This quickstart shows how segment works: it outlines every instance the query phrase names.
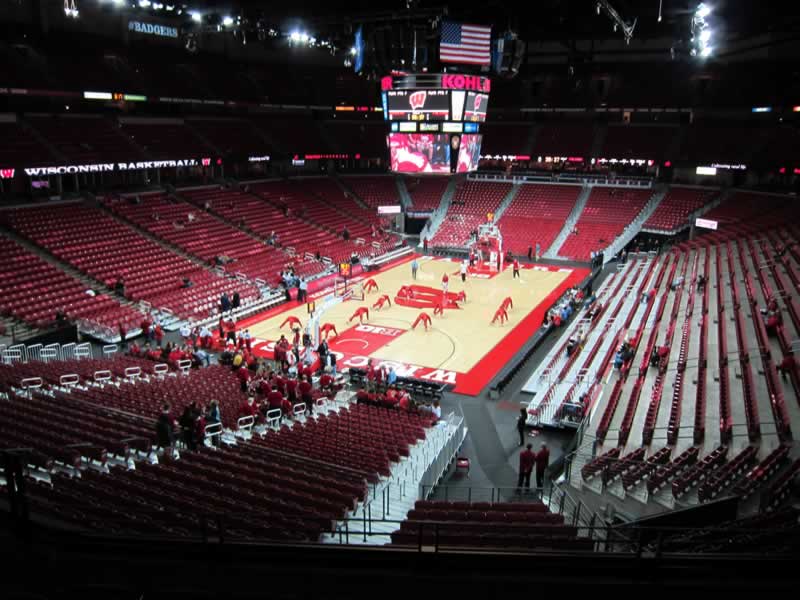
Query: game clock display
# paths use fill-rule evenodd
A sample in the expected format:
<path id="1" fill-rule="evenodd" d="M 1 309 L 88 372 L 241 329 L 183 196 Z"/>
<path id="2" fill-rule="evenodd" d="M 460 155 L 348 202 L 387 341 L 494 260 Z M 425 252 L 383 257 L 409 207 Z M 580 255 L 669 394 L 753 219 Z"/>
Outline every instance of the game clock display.
<path id="1" fill-rule="evenodd" d="M 414 121 L 430 121 L 447 120 L 450 115 L 450 92 L 446 90 L 391 90 L 386 93 L 389 116 L 389 120 Z"/>

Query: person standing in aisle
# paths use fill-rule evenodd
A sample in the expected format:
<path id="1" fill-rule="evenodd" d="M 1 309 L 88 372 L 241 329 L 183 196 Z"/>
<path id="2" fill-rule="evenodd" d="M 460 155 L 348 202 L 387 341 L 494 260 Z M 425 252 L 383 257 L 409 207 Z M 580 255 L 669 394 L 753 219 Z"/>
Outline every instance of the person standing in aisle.
<path id="1" fill-rule="evenodd" d="M 525 427 L 527 419 L 527 413 L 524 408 L 520 408 L 520 414 L 518 418 L 516 426 L 519 436 L 519 445 L 520 447 L 524 445 L 524 439 Z"/>
<path id="2" fill-rule="evenodd" d="M 536 455 L 536 480 L 537 488 L 541 489 L 543 486 L 544 475 L 549 465 L 549 450 L 546 445 L 543 443 L 540 450 Z"/>
<path id="3" fill-rule="evenodd" d="M 519 473 L 517 487 L 522 488 L 524 483 L 526 488 L 530 489 L 530 480 L 536 458 L 536 454 L 532 450 L 532 444 L 528 443 L 525 450 L 520 453 L 519 462 Z"/>
<path id="4" fill-rule="evenodd" d="M 411 265 L 412 275 L 412 279 L 415 280 L 417 279 L 417 273 L 419 266 L 416 256 L 412 261 Z"/>

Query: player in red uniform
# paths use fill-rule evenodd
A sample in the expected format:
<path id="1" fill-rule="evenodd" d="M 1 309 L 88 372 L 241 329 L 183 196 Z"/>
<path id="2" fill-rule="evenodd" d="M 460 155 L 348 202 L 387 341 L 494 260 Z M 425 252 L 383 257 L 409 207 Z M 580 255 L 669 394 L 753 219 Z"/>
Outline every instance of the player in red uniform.
<path id="1" fill-rule="evenodd" d="M 378 286 L 374 279 L 368 279 L 364 284 L 364 289 L 365 293 L 369 293 L 369 292 L 374 290 L 377 291 L 379 290 Z"/>
<path id="2" fill-rule="evenodd" d="M 359 307 L 353 314 L 348 321 L 348 323 L 358 318 L 360 324 L 361 322 L 362 324 L 364 315 L 366 315 L 366 319 L 369 320 L 369 308 L 364 306 L 365 307 Z"/>
<path id="3" fill-rule="evenodd" d="M 513 274 L 512 278 L 515 278 L 519 277 L 519 271 L 520 265 L 519 260 L 515 258 L 513 262 Z"/>
<path id="4" fill-rule="evenodd" d="M 338 332 L 334 324 L 330 323 L 324 323 L 320 328 L 320 336 L 324 335 L 327 340 L 331 330 L 338 338 Z"/>
<path id="5" fill-rule="evenodd" d="M 446 294 L 448 290 L 449 278 L 447 274 L 448 273 L 444 273 L 442 279 L 442 287 L 444 294 Z"/>
<path id="6" fill-rule="evenodd" d="M 288 316 L 284 322 L 280 325 L 279 329 L 282 329 L 286 324 L 290 324 L 290 329 L 294 329 L 295 326 L 302 328 L 302 324 L 298 318 L 294 316 Z"/>
<path id="7" fill-rule="evenodd" d="M 392 305 L 390 297 L 384 293 L 372 306 L 373 309 L 379 309 L 383 308 L 384 304 L 388 302 L 389 307 L 393 306 Z"/>
<path id="8" fill-rule="evenodd" d="M 493 324 L 499 319 L 501 324 L 508 320 L 508 315 L 505 309 L 501 306 L 496 312 L 491 322 Z"/>
<path id="9" fill-rule="evenodd" d="M 444 313 L 444 308 L 442 302 L 437 302 L 436 304 L 433 312 L 434 316 L 439 315 L 443 317 Z"/>
<path id="10" fill-rule="evenodd" d="M 411 287 L 403 285 L 397 293 L 397 297 L 402 298 L 410 298 L 410 299 L 414 297 L 413 290 Z"/>
<path id="11" fill-rule="evenodd" d="M 465 303 L 467 299 L 466 294 L 464 290 L 463 290 L 459 292 L 458 293 L 456 299 L 457 302 L 463 302 Z"/>
<path id="12" fill-rule="evenodd" d="M 412 329 L 416 330 L 415 329 L 418 324 L 423 323 L 426 331 L 428 330 L 428 325 L 432 325 L 431 318 L 427 313 L 421 312 L 417 318 L 412 325 Z"/>
<path id="13" fill-rule="evenodd" d="M 506 297 L 503 301 L 501 305 L 501 308 L 505 311 L 507 311 L 507 309 L 512 308 L 513 310 L 513 299 L 510 297 Z"/>

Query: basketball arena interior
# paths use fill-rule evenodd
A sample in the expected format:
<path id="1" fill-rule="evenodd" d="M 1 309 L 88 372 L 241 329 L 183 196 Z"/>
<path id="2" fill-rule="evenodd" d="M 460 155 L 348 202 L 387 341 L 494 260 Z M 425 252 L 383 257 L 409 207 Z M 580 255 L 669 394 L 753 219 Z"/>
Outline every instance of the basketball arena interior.
<path id="1" fill-rule="evenodd" d="M 0 596 L 10 599 L 346 598 L 371 593 L 431 596 L 457 592 L 487 598 L 510 594 L 659 586 L 665 590 L 796 591 L 800 532 L 800 264 L 800 10 L 796 3 L 719 0 L 556 0 L 445 4 L 415 0 L 345 4 L 304 1 L 284 5 L 252 0 L 7 0 L 0 3 L 0 422 Z"/>

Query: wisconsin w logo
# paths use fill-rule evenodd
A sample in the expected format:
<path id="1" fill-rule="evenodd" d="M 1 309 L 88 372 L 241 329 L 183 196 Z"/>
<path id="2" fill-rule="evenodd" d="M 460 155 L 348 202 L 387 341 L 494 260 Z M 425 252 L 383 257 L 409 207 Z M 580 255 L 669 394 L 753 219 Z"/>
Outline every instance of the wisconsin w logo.
<path id="1" fill-rule="evenodd" d="M 417 110 L 423 108 L 426 100 L 427 95 L 427 91 L 418 91 L 410 95 L 409 99 L 410 105 L 413 110 Z"/>
<path id="2" fill-rule="evenodd" d="M 0 179 L 14 179 L 15 169 L 0 169 Z"/>

